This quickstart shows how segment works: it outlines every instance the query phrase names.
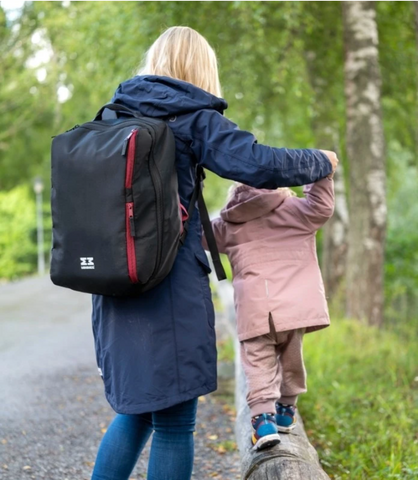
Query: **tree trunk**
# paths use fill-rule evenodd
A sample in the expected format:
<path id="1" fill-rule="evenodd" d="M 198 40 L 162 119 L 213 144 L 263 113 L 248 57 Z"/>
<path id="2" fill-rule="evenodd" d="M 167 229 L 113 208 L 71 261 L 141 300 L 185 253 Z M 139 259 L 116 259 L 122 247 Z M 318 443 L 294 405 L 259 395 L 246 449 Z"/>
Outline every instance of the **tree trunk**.
<path id="1" fill-rule="evenodd" d="M 347 200 L 347 195 L 344 177 L 344 167 L 340 162 L 334 176 L 335 200 L 335 207 L 333 216 L 328 220 L 323 228 L 322 255 L 321 267 L 327 298 L 335 309 L 343 314 L 344 309 L 345 293 L 345 282 L 347 267 L 348 233 L 349 225 L 349 216 Z M 313 127 L 318 147 L 339 152 L 338 130 L 335 124 L 326 126 L 326 113 L 319 114 Z"/>
<path id="2" fill-rule="evenodd" d="M 333 216 L 328 220 L 323 228 L 322 255 L 321 267 L 327 298 L 336 311 L 343 313 L 345 296 L 345 282 L 347 267 L 348 233 L 349 225 L 349 215 L 347 201 L 347 196 L 344 177 L 344 167 L 340 162 L 334 176 L 335 200 L 335 207 Z M 318 147 L 334 151 L 339 153 L 338 129 L 336 124 L 327 125 L 327 116 L 325 111 L 318 114 L 313 126 L 313 129 Z"/>
<path id="3" fill-rule="evenodd" d="M 334 175 L 335 199 L 335 205 L 334 214 L 324 226 L 323 245 L 322 270 L 326 293 L 328 297 L 336 308 L 341 307 L 343 303 L 341 296 L 346 275 L 347 261 L 347 252 L 348 246 L 347 241 L 349 222 L 349 218 L 347 200 L 344 179 L 343 166 L 340 164 Z"/>
<path id="4" fill-rule="evenodd" d="M 350 317 L 368 321 L 371 325 L 381 325 L 383 318 L 383 268 L 387 210 L 386 205 L 386 186 L 384 140 L 380 99 L 381 81 L 378 59 L 378 35 L 374 2 L 358 1 L 342 2 L 343 13 L 344 39 L 346 52 L 345 67 L 345 85 L 347 128 L 347 151 L 350 173 L 350 197 L 349 201 L 350 219 L 350 228 L 348 236 L 347 273 L 347 313 Z"/>

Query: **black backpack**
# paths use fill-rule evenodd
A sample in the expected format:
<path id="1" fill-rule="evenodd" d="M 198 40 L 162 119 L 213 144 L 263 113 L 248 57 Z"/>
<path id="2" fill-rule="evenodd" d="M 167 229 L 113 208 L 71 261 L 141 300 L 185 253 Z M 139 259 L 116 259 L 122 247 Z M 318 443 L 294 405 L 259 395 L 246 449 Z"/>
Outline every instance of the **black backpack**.
<path id="1" fill-rule="evenodd" d="M 116 296 L 135 296 L 152 288 L 162 281 L 171 270 L 179 247 L 184 243 L 196 201 L 199 205 L 202 221 L 218 277 L 225 278 L 210 222 L 201 192 L 201 183 L 204 177 L 203 168 L 196 166 L 196 183 L 188 211 L 180 204 L 175 158 L 175 142 L 173 133 L 165 121 L 140 116 L 120 104 L 107 104 L 100 110 L 93 121 L 77 126 L 53 139 L 51 156 L 52 170 L 52 190 L 51 195 L 53 230 L 53 242 L 51 262 L 51 278 L 54 284 L 87 293 Z"/>

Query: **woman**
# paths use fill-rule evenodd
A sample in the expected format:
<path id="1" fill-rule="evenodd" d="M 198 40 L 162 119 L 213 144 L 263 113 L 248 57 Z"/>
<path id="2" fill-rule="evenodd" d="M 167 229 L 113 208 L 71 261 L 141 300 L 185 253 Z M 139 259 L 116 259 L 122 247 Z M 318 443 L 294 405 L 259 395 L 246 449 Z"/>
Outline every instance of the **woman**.
<path id="1" fill-rule="evenodd" d="M 201 225 L 197 208 L 191 220 L 187 240 L 179 252 L 173 269 L 160 285 L 136 298 L 93 297 L 93 327 L 98 365 L 104 380 L 106 397 L 117 414 L 102 441 L 91 480 L 127 480 L 148 438 L 154 431 L 147 480 L 189 480 L 193 466 L 193 435 L 198 397 L 216 390 L 216 351 L 213 308 L 208 277 L 210 270 L 201 242 Z M 315 150 L 299 150 L 277 149 L 258 144 L 252 134 L 240 130 L 222 115 L 227 106 L 221 95 L 215 54 L 205 39 L 195 31 L 186 27 L 171 27 L 158 38 L 147 53 L 141 74 L 119 85 L 112 101 L 127 106 L 145 116 L 167 119 L 175 135 L 179 189 L 182 204 L 187 207 L 194 187 L 195 167 L 197 163 L 223 177 L 260 188 L 274 188 L 312 183 L 330 174 L 338 162 L 334 153 Z"/>

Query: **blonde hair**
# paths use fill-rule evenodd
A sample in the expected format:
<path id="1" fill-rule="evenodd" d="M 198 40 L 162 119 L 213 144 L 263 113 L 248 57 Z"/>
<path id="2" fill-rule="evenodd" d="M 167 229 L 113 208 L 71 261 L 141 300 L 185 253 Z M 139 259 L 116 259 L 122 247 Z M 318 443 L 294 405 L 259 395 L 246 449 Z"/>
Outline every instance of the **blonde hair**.
<path id="1" fill-rule="evenodd" d="M 234 196 L 235 192 L 237 188 L 243 185 L 243 184 L 236 182 L 235 182 L 229 187 L 227 195 L 227 202 L 230 202 Z M 276 191 L 283 194 L 287 197 L 297 196 L 297 194 L 291 189 L 287 187 L 282 187 L 277 189 L 276 190 Z"/>
<path id="2" fill-rule="evenodd" d="M 188 82 L 218 97 L 222 96 L 221 88 L 219 79 L 216 54 L 205 38 L 192 28 L 181 26 L 174 26 L 163 32 L 160 36 L 152 45 L 146 53 L 143 64 L 138 73 L 140 75 L 148 75 L 146 74 L 165 76 Z"/>

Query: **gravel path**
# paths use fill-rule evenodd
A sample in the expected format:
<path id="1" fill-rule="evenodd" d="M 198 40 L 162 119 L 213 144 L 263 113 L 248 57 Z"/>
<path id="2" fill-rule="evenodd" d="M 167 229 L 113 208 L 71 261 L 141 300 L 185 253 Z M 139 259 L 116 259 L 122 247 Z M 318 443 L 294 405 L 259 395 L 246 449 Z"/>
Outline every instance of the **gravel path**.
<path id="1" fill-rule="evenodd" d="M 17 284 L 0 287 L 0 456 L 0 480 L 89 480 L 98 445 L 107 426 L 114 414 L 104 399 L 102 382 L 96 371 L 89 319 L 90 302 L 88 297 L 53 287 L 47 279 L 32 279 Z M 239 458 L 234 441 L 234 414 L 232 397 L 211 395 L 201 398 L 199 402 L 194 478 L 201 480 L 219 479 L 230 480 L 239 478 Z M 135 480 L 146 478 L 146 463 L 148 452 L 146 448 L 131 478 Z M 226 335 L 221 316 L 218 325 L 220 337 Z"/>
<path id="2" fill-rule="evenodd" d="M 9 480 L 45 479 L 52 480 L 88 480 L 94 463 L 96 451 L 102 436 L 114 414 L 103 398 L 101 380 L 89 370 L 80 370 L 73 372 L 63 372 L 58 376 L 36 377 L 33 396 L 27 400 L 27 406 L 20 415 L 10 419 L 1 425 L 0 444 L 0 479 Z M 195 438 L 196 450 L 194 477 L 200 480 L 215 478 L 228 480 L 238 478 L 239 459 L 235 447 L 233 428 L 234 412 L 224 399 L 212 395 L 199 399 L 198 422 Z M 146 465 L 149 451 L 148 447 L 144 452 L 131 478 L 136 480 L 146 478 Z"/>

